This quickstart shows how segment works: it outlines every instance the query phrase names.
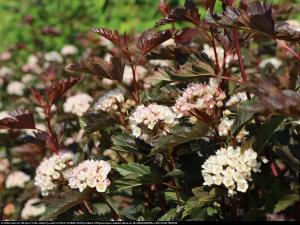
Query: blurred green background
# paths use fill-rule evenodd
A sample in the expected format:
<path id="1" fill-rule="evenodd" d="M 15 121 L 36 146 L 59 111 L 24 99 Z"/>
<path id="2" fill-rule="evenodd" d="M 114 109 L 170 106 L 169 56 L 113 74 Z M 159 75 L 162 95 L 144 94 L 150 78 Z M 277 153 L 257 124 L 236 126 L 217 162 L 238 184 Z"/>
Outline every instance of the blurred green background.
<path id="1" fill-rule="evenodd" d="M 0 0 L 0 13 L 1 17 L 0 24 L 0 52 L 6 49 L 16 43 L 25 43 L 28 51 L 34 50 L 38 47 L 47 50 L 57 50 L 66 44 L 76 44 L 76 40 L 79 34 L 88 32 L 91 28 L 98 27 L 107 27 L 124 32 L 142 31 L 153 26 L 156 20 L 161 17 L 157 9 L 159 0 Z M 52 28 L 61 33 L 59 36 L 51 35 L 43 35 L 42 30 Z M 172 6 L 183 5 L 184 0 L 173 0 L 169 1 Z"/>
<path id="2" fill-rule="evenodd" d="M 118 30 L 124 32 L 142 31 L 152 27 L 161 16 L 157 10 L 158 6 L 159 0 L 0 0 L 0 53 L 17 43 L 26 45 L 26 52 L 58 50 L 65 44 L 77 44 L 79 34 L 86 33 L 92 28 L 97 27 L 106 27 Z M 169 0 L 170 5 L 173 7 L 184 4 L 184 0 Z M 218 1 L 217 10 L 221 7 L 221 1 Z M 205 9 L 201 9 L 201 14 L 205 13 Z M 284 0 L 273 0 L 276 3 Z M 296 4 L 300 4 L 300 0 L 296 0 Z M 54 33 L 45 35 L 45 33 L 50 32 Z M 59 31 L 60 35 L 54 34 Z M 298 19 L 300 20 L 300 15 L 297 15 Z"/>

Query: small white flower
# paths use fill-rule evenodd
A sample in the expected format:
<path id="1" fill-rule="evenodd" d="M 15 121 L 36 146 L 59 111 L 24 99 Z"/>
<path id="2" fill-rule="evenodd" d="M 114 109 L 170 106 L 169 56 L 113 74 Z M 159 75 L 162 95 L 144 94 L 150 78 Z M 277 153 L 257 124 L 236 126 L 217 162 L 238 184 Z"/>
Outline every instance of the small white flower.
<path id="1" fill-rule="evenodd" d="M 108 162 L 102 160 L 98 161 L 94 160 L 86 160 L 81 163 L 76 167 L 73 169 L 69 178 L 69 186 L 73 189 L 79 189 L 80 192 L 84 191 L 87 187 L 94 188 L 99 192 L 105 192 L 107 188 L 110 184 L 110 182 L 107 178 L 108 173 L 110 172 L 111 168 Z"/>
<path id="2" fill-rule="evenodd" d="M 14 74 L 13 70 L 7 67 L 3 66 L 0 68 L 0 78 L 4 78 L 10 76 L 12 76 Z"/>
<path id="3" fill-rule="evenodd" d="M 202 111 L 209 115 L 214 115 L 215 109 L 223 106 L 223 101 L 226 97 L 225 93 L 221 90 L 219 90 L 215 82 L 215 79 L 210 79 L 210 84 L 193 83 L 189 84 L 187 88 L 183 92 L 180 97 L 176 101 L 174 108 L 173 106 L 174 111 L 183 116 L 192 116 L 194 110 Z"/>
<path id="4" fill-rule="evenodd" d="M 220 136 L 223 137 L 227 137 L 230 133 L 231 126 L 233 125 L 234 121 L 234 120 L 228 118 L 228 117 L 224 117 L 221 119 L 221 123 L 218 126 L 218 131 Z M 244 128 L 239 131 L 239 132 L 235 137 L 238 142 L 241 143 L 246 139 L 246 136 L 250 133 L 244 129 L 246 128 Z"/>
<path id="5" fill-rule="evenodd" d="M 249 186 L 246 180 L 242 180 L 242 181 L 237 182 L 237 190 L 241 192 L 246 192 Z"/>
<path id="6" fill-rule="evenodd" d="M 204 47 L 203 52 L 207 54 L 208 57 L 215 61 L 215 55 L 213 47 L 208 46 L 210 45 L 204 44 L 203 49 Z M 224 53 L 224 49 L 221 47 L 217 46 L 216 49 L 218 60 L 220 67 L 222 68 Z M 226 66 L 228 66 L 231 61 L 239 59 L 237 58 L 239 57 L 235 54 L 236 55 L 229 54 L 231 55 L 227 55 L 226 60 Z"/>
<path id="7" fill-rule="evenodd" d="M 68 55 L 73 55 L 77 54 L 78 50 L 78 48 L 76 46 L 72 45 L 65 45 L 61 50 L 61 54 L 65 56 Z"/>
<path id="8" fill-rule="evenodd" d="M 21 171 L 16 171 L 10 174 L 9 174 L 6 180 L 5 187 L 8 188 L 13 188 L 15 187 L 24 188 L 26 183 L 31 180 L 30 176 Z"/>
<path id="9" fill-rule="evenodd" d="M 21 80 L 23 82 L 21 83 L 28 84 L 35 79 L 35 76 L 31 74 L 25 74 L 22 78 Z"/>
<path id="10" fill-rule="evenodd" d="M 236 105 L 238 103 L 243 102 L 247 100 L 248 100 L 246 92 L 240 92 L 236 94 L 233 94 L 230 98 L 226 103 L 226 106 L 229 107 Z"/>
<path id="11" fill-rule="evenodd" d="M 108 92 L 99 98 L 99 99 L 95 104 L 94 109 L 97 110 L 101 110 L 101 111 L 114 113 L 119 110 L 120 112 L 122 107 L 122 106 L 125 101 L 124 96 L 124 90 L 122 89 L 115 89 Z"/>
<path id="12" fill-rule="evenodd" d="M 231 120 L 227 117 L 224 118 L 223 119 L 222 117 L 221 122 L 218 127 L 219 135 L 222 136 L 228 136 L 230 131 L 230 129 L 234 121 L 235 120 Z"/>
<path id="13" fill-rule="evenodd" d="M 219 149 L 216 154 L 211 156 L 206 160 L 202 166 L 202 174 L 205 182 L 203 184 L 207 186 L 216 185 L 224 185 L 228 190 L 228 196 L 233 196 L 237 191 L 242 192 L 246 192 L 248 188 L 248 181 L 252 181 L 251 172 L 260 172 L 260 162 L 257 162 L 257 153 L 250 148 L 242 152 L 240 147 L 234 147 L 230 146 L 228 147 Z"/>
<path id="14" fill-rule="evenodd" d="M 46 211 L 46 205 L 41 203 L 37 205 L 41 200 L 37 198 L 32 198 L 34 199 L 29 199 L 25 204 L 23 209 L 22 210 L 21 215 L 22 219 L 29 219 L 34 218 L 41 215 Z"/>
<path id="15" fill-rule="evenodd" d="M 35 185 L 39 186 L 41 190 L 43 196 L 46 196 L 50 193 L 48 192 L 53 190 L 57 187 L 56 180 L 65 180 L 69 178 L 67 172 L 73 164 L 74 157 L 74 153 L 65 152 L 67 153 L 62 153 L 51 156 L 53 157 L 43 159 L 42 163 L 39 166 L 36 171 L 35 181 Z"/>
<path id="16" fill-rule="evenodd" d="M 52 52 L 45 53 L 44 57 L 46 61 L 49 61 L 61 63 L 63 62 L 63 58 L 62 57 L 59 53 L 55 51 L 50 51 Z"/>
<path id="17" fill-rule="evenodd" d="M 13 81 L 12 83 L 11 81 L 7 87 L 7 93 L 11 95 L 13 95 L 22 96 L 24 93 L 24 89 L 26 88 L 24 84 L 21 82 L 17 81 Z"/>
<path id="18" fill-rule="evenodd" d="M 154 139 L 158 136 L 166 135 L 170 132 L 170 128 L 178 123 L 177 119 L 178 115 L 173 112 L 171 108 L 166 106 L 160 105 L 154 103 L 147 106 L 141 105 L 136 108 L 129 118 L 130 128 L 131 126 L 132 133 L 135 137 L 139 138 L 150 144 L 153 144 Z M 156 126 L 155 133 L 152 132 Z"/>
<path id="19" fill-rule="evenodd" d="M 70 97 L 68 98 L 67 99 L 63 106 L 64 108 L 64 112 L 69 113 L 75 114 L 75 115 L 79 116 L 79 117 L 84 115 L 88 110 L 92 101 L 93 101 L 92 97 L 87 94 L 83 93 Z"/>

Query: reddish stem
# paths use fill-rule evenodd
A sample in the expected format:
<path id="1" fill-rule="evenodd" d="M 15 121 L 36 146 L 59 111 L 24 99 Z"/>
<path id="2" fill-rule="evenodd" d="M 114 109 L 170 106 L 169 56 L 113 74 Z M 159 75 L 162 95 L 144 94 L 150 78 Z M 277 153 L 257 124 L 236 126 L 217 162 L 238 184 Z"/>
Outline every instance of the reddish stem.
<path id="1" fill-rule="evenodd" d="M 298 59 L 300 63 L 300 55 L 298 55 L 295 51 L 285 44 L 285 42 L 280 40 L 276 40 L 279 45 L 284 48 L 288 51 L 295 57 L 296 57 L 297 61 Z"/>
<path id="2" fill-rule="evenodd" d="M 242 58 L 240 46 L 238 38 L 238 32 L 235 30 L 233 30 L 234 41 L 235 43 L 237 53 L 238 57 L 239 64 L 240 70 L 243 80 L 243 81 L 247 81 L 248 79 L 248 78 L 245 72 L 244 67 L 243 59 Z"/>
<path id="3" fill-rule="evenodd" d="M 139 102 L 138 87 L 138 85 L 136 77 L 136 66 L 134 66 L 130 61 L 133 76 L 134 88 L 135 98 L 137 102 L 138 104 Z"/>
<path id="4" fill-rule="evenodd" d="M 271 168 L 272 172 L 275 177 L 279 176 L 279 175 L 274 162 L 271 163 Z"/>
<path id="5" fill-rule="evenodd" d="M 58 145 L 55 133 L 52 127 L 51 122 L 51 106 L 45 106 L 48 108 L 45 108 L 45 114 L 47 122 L 47 125 L 49 132 L 50 135 L 49 136 L 53 145 L 55 149 L 52 149 L 56 155 L 57 153 L 58 155 L 59 150 L 58 149 Z"/>
<path id="6" fill-rule="evenodd" d="M 213 32 L 212 26 L 210 26 L 211 38 L 212 45 L 214 50 L 215 59 L 216 63 L 215 69 L 215 73 L 218 74 L 220 70 L 220 67 L 218 59 L 218 55 L 217 54 L 215 42 Z"/>

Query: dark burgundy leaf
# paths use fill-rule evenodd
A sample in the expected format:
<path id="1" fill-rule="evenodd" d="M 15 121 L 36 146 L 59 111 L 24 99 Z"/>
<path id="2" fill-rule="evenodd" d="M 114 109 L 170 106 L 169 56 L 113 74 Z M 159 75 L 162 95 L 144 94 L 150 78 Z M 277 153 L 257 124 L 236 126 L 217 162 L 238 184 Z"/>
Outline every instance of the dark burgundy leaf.
<path id="1" fill-rule="evenodd" d="M 170 30 L 168 30 L 156 32 L 154 30 L 150 29 L 142 33 L 140 37 L 139 36 L 138 47 L 143 55 L 147 54 L 151 50 L 172 37 L 172 34 Z"/>
<path id="2" fill-rule="evenodd" d="M 16 110 L 8 114 L 11 116 L 0 120 L 0 129 L 36 129 L 35 124 L 33 116 L 33 114 L 27 111 L 23 110 Z"/>
<path id="3" fill-rule="evenodd" d="M 276 37 L 279 39 L 289 41 L 293 41 L 300 42 L 300 32 L 296 30 L 294 30 L 288 23 L 281 21 L 283 22 L 275 22 L 275 29 Z"/>
<path id="4" fill-rule="evenodd" d="M 253 1 L 248 4 L 248 8 L 247 9 L 250 19 L 250 27 L 255 30 L 259 30 L 260 31 L 268 34 L 272 36 L 274 36 L 275 33 L 274 28 L 274 22 L 272 16 L 272 4 L 269 2 L 265 2 L 261 3 L 260 1 Z"/>
<path id="5" fill-rule="evenodd" d="M 197 26 L 201 25 L 200 24 L 200 15 L 196 6 L 194 2 L 190 0 L 187 0 L 185 3 L 185 8 L 177 8 L 173 10 L 172 11 L 169 15 L 162 19 L 158 22 L 157 21 L 156 26 L 159 26 L 171 23 L 182 21 L 184 21 L 192 23 Z"/>
<path id="6" fill-rule="evenodd" d="M 66 68 L 67 71 L 72 72 L 86 73 L 89 74 L 96 75 L 101 78 L 105 78 L 118 81 L 121 82 L 123 78 L 123 74 L 125 66 L 125 64 L 119 56 L 112 56 L 109 63 L 99 58 L 85 60 L 81 60 L 77 63 L 71 65 Z"/>
<path id="7" fill-rule="evenodd" d="M 111 79 L 116 80 L 120 82 L 123 80 L 123 76 L 125 65 L 126 64 L 122 61 L 121 57 L 115 56 L 114 56 L 110 59 L 111 61 L 109 69 L 109 72 Z"/>
<path id="8" fill-rule="evenodd" d="M 182 29 L 179 33 L 178 31 L 174 36 L 174 39 L 176 44 L 186 44 L 191 42 L 198 36 L 196 35 L 200 33 L 199 29 L 185 28 L 186 29 Z"/>
<path id="9" fill-rule="evenodd" d="M 253 35 L 257 34 L 261 34 L 265 35 L 270 38 L 291 41 L 300 41 L 300 33 L 290 28 L 287 23 L 281 22 L 274 22 L 272 15 L 272 7 L 271 3 L 267 2 L 261 2 L 256 0 L 245 5 L 246 9 L 242 9 L 230 6 L 228 6 L 223 14 L 215 14 L 210 11 L 207 12 L 206 19 L 207 22 L 216 26 L 227 28 L 231 28 L 242 29 L 250 33 Z"/>
<path id="10" fill-rule="evenodd" d="M 47 104 L 43 95 L 40 94 L 36 89 L 32 88 L 30 88 L 32 94 L 37 102 L 38 105 L 42 107 L 43 107 Z"/>
<path id="11" fill-rule="evenodd" d="M 128 45 L 126 35 L 125 37 L 121 37 L 119 33 L 117 31 L 113 31 L 109 29 L 105 28 L 100 28 L 96 29 L 93 29 L 92 31 L 98 34 L 106 39 L 110 41 L 114 44 L 118 46 L 119 48 L 123 49 L 127 47 Z"/>
<path id="12" fill-rule="evenodd" d="M 249 106 L 245 107 L 247 110 L 258 113 L 265 113 L 273 115 L 280 114 L 289 116 L 300 117 L 300 93 L 289 89 L 285 89 L 284 86 L 277 77 L 265 76 L 263 77 L 257 77 L 254 81 L 250 81 L 243 85 L 242 90 L 247 90 L 251 92 L 257 96 L 258 100 L 256 104 Z"/>
<path id="13" fill-rule="evenodd" d="M 46 91 L 48 99 L 50 105 L 52 105 L 54 101 L 61 97 L 71 88 L 81 79 L 79 78 L 72 77 L 65 80 L 57 81 L 53 82 L 49 88 Z"/>
<path id="14" fill-rule="evenodd" d="M 182 61 L 182 59 L 186 59 L 186 57 L 193 53 L 197 53 L 198 51 L 198 49 L 193 47 L 185 46 L 168 46 L 164 47 L 161 47 L 153 51 L 147 55 L 147 59 L 154 59 L 173 60 L 177 60 Z"/>
<path id="15" fill-rule="evenodd" d="M 93 59 L 89 59 L 87 60 L 80 60 L 78 63 L 67 66 L 66 70 L 70 72 L 74 72 L 91 74 L 98 75 L 98 76 L 108 78 L 109 76 L 108 72 L 109 68 L 109 64 L 103 60 L 97 60 L 97 61 Z"/>

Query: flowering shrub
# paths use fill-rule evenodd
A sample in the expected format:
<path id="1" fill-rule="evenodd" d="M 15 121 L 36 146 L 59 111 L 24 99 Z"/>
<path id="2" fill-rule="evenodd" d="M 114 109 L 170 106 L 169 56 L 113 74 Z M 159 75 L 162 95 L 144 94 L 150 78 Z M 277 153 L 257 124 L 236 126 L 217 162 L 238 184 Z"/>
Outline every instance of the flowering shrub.
<path id="1" fill-rule="evenodd" d="M 285 10 L 278 5 L 256 1 L 205 1 L 206 15 L 200 15 L 196 3 L 187 0 L 184 7 L 172 9 L 166 1 L 161 1 L 159 7 L 163 18 L 157 22 L 154 28 L 137 35 L 122 34 L 106 28 L 92 29 L 101 39 L 85 38 L 85 49 L 66 44 L 60 51 L 36 52 L 30 55 L 26 63 L 17 70 L 10 69 L 9 64 L 0 67 L 0 85 L 4 91 L 0 117 L 0 138 L 4 145 L 0 149 L 0 217 L 6 220 L 102 220 L 108 221 L 243 220 L 298 220 L 299 194 L 300 100 L 300 64 L 299 44 L 300 40 L 299 23 L 281 20 L 289 17 L 293 10 Z M 215 7 L 216 2 L 222 3 L 222 11 L 218 13 Z M 15 74 L 22 73 L 22 79 Z"/>

